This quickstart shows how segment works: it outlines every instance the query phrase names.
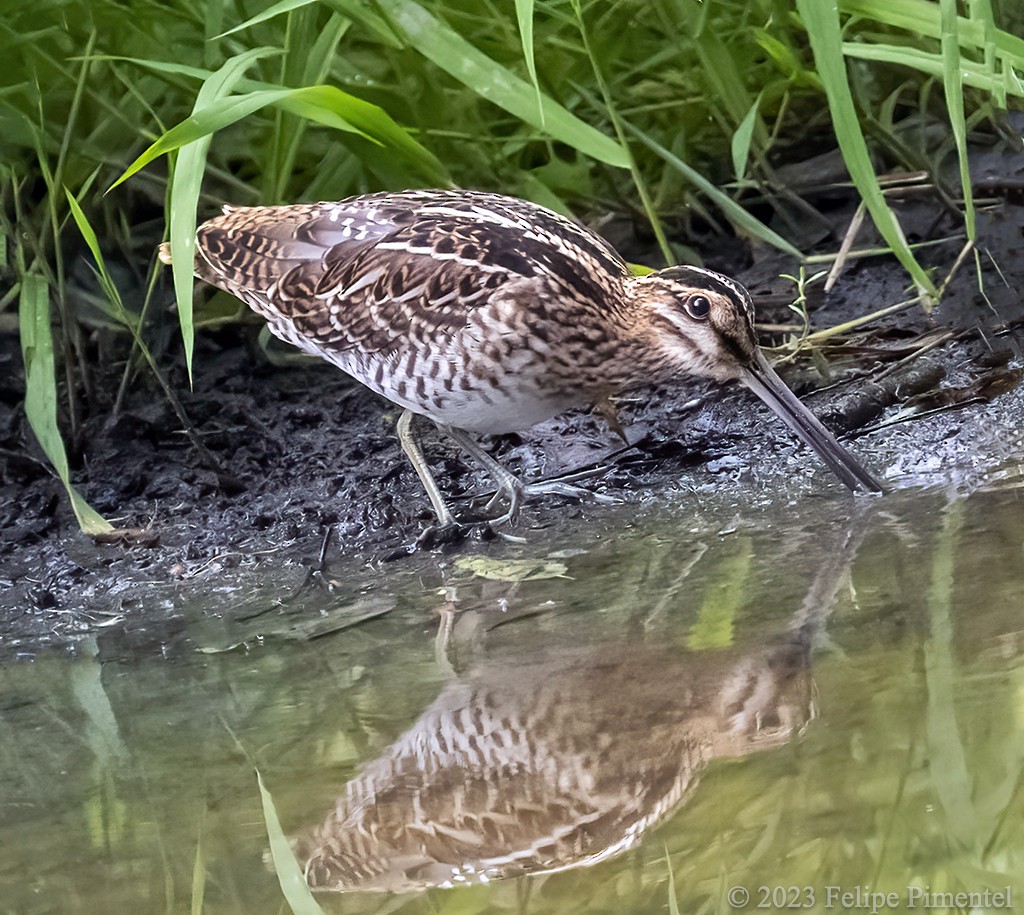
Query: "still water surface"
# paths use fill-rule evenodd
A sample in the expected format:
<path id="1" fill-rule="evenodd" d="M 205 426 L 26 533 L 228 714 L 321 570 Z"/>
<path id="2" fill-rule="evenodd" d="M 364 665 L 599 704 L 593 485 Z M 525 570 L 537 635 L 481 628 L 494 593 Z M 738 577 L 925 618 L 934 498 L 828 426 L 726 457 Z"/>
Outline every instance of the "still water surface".
<path id="1" fill-rule="evenodd" d="M 496 542 L 446 557 L 418 557 L 376 568 L 335 568 L 336 591 L 310 590 L 288 603 L 251 598 L 246 612 L 223 613 L 230 601 L 213 591 L 206 605 L 186 607 L 183 639 L 163 651 L 97 638 L 75 660 L 50 656 L 0 669 L 0 910 L 14 912 L 287 912 L 269 860 L 268 829 L 255 774 L 258 768 L 280 821 L 312 883 L 336 891 L 316 894 L 326 912 L 635 912 L 773 910 L 786 902 L 811 911 L 947 909 L 938 893 L 974 892 L 977 911 L 1024 905 L 1024 495 L 1019 477 L 1009 476 L 968 496 L 914 490 L 854 503 L 844 493 L 763 511 L 692 514 L 683 498 L 675 506 L 594 508 L 587 535 L 536 530 L 526 546 Z"/>

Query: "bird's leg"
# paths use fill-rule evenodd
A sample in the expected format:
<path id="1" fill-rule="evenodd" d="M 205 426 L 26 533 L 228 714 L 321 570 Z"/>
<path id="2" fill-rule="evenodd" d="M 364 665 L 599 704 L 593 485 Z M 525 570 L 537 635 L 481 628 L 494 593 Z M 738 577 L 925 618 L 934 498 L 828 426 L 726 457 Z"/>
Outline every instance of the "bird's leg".
<path id="1" fill-rule="evenodd" d="M 456 526 L 456 522 L 439 489 L 412 431 L 412 419 L 414 414 L 406 409 L 401 415 L 396 425 L 399 441 L 403 450 L 413 466 L 429 498 L 442 529 Z"/>
<path id="2" fill-rule="evenodd" d="M 448 435 L 486 470 L 498 485 L 498 491 L 488 504 L 486 510 L 492 510 L 503 497 L 508 501 L 508 508 L 503 514 L 490 520 L 491 525 L 516 521 L 524 497 L 536 495 L 560 495 L 575 498 L 596 498 L 588 491 L 561 480 L 552 480 L 535 483 L 526 483 L 508 470 L 489 454 L 466 431 L 439 424 L 439 428 Z"/>
<path id="3" fill-rule="evenodd" d="M 439 424 L 439 428 L 444 432 L 483 467 L 499 487 L 494 498 L 488 504 L 487 509 L 492 508 L 494 502 L 504 496 L 508 501 L 509 507 L 506 513 L 499 518 L 493 519 L 495 523 L 514 520 L 518 514 L 524 494 L 524 485 L 521 480 L 504 467 L 488 453 L 465 431 L 446 425 Z"/>

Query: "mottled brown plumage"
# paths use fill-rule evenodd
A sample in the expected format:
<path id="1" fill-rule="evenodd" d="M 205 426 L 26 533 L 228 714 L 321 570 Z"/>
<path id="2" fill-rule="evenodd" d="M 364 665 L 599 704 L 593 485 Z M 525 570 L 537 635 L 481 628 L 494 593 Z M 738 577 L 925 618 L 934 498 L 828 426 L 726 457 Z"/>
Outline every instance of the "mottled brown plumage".
<path id="1" fill-rule="evenodd" d="M 526 656 L 502 654 L 448 686 L 405 732 L 347 783 L 323 823 L 295 843 L 310 886 L 333 891 L 380 890 L 395 892 L 475 883 L 594 865 L 637 845 L 648 831 L 684 805 L 713 759 L 751 754 L 791 740 L 812 714 L 808 636 L 801 630 L 788 642 L 743 654 L 687 654 L 670 649 L 620 645 L 603 652 L 576 651 L 559 646 L 558 657 L 548 656 L 534 644 Z"/>
<path id="2" fill-rule="evenodd" d="M 372 194 L 335 203 L 225 210 L 225 214 L 202 225 L 197 233 L 196 272 L 203 280 L 233 293 L 266 318 L 273 334 L 335 364 L 406 411 L 399 433 L 443 524 L 453 520 L 411 436 L 408 413 L 427 416 L 448 432 L 495 476 L 509 504 L 503 519 L 514 519 L 523 491 L 565 491 L 565 486 L 525 487 L 464 434 L 520 431 L 572 407 L 600 403 L 623 391 L 686 374 L 747 383 L 816 449 L 850 487 L 878 491 L 880 487 L 787 391 L 757 349 L 749 294 L 729 277 L 692 267 L 677 267 L 634 278 L 616 252 L 599 236 L 540 206 L 500 195 L 465 191 L 412 191 L 398 194 Z"/>

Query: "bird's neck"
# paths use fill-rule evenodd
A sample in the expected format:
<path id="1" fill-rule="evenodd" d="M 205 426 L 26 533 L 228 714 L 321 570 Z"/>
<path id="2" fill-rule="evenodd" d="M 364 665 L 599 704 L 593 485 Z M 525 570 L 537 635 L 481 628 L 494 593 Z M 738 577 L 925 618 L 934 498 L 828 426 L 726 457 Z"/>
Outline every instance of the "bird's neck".
<path id="1" fill-rule="evenodd" d="M 651 311 L 646 299 L 649 292 L 637 278 L 631 277 L 625 280 L 621 307 L 607 316 L 610 326 L 610 339 L 614 340 L 614 349 L 604 365 L 609 388 L 615 392 L 625 391 L 651 384 L 661 384 L 678 375 L 678 367 L 663 350 L 656 329 L 651 322 Z"/>

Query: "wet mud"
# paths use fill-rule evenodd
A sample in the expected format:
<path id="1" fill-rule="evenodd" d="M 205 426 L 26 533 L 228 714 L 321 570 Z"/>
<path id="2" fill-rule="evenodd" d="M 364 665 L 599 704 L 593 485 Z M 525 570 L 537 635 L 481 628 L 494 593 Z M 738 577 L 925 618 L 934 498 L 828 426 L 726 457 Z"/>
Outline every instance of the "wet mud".
<path id="1" fill-rule="evenodd" d="M 432 520 L 430 506 L 394 435 L 397 410 L 324 363 L 281 359 L 284 350 L 258 346 L 259 324 L 248 322 L 198 334 L 191 393 L 169 332 L 161 359 L 194 430 L 191 438 L 153 380 L 139 371 L 118 414 L 111 411 L 127 350 L 95 334 L 89 345 L 102 348 L 108 375 L 92 378 L 92 397 L 73 478 L 92 506 L 129 533 L 99 543 L 79 532 L 60 484 L 46 464 L 24 419 L 21 359 L 15 334 L 0 332 L 0 659 L 29 658 L 44 650 L 73 650 L 83 635 L 103 633 L 124 650 L 166 650 L 182 637 L 178 607 L 204 593 L 211 596 L 211 614 L 284 604 L 311 584 L 341 576 L 354 593 L 367 581 L 399 571 L 429 569 L 439 554 L 488 552 L 490 545 L 477 539 L 412 554 L 407 549 Z M 848 332 L 777 368 L 789 384 L 889 488 L 977 487 L 1023 454 L 1024 261 L 1018 256 L 1024 229 L 1024 202 L 999 175 L 1020 175 L 1023 162 L 980 159 L 979 257 L 969 254 L 951 281 L 941 305 L 929 314 L 916 304 Z M 843 487 L 748 391 L 681 380 L 678 385 L 630 393 L 618 405 L 632 446 L 626 449 L 598 415 L 574 411 L 524 433 L 484 442 L 509 468 L 530 480 L 595 466 L 601 472 L 581 485 L 639 509 L 672 493 L 698 513 L 711 502 L 770 521 L 774 507 Z M 907 274 L 889 257 L 852 260 L 828 296 L 811 287 L 809 321 L 818 330 L 907 299 Z M 779 345 L 802 328 L 802 318 L 789 308 L 796 264 L 766 251 L 741 252 L 750 265 L 739 269 L 733 250 L 726 264 L 709 257 L 708 265 L 732 270 L 753 292 L 766 345 Z M 552 497 L 527 503 L 515 534 L 573 546 L 574 533 L 608 522 L 604 505 Z M 487 494 L 491 482 L 421 421 L 425 449 L 444 492 L 454 496 L 457 511 L 471 512 L 470 496 Z M 901 223 L 912 241 L 952 236 L 963 230 L 956 218 L 913 196 L 900 205 Z M 955 261 L 964 240 L 955 237 L 921 255 L 940 279 Z M 389 608 L 370 602 L 361 611 L 373 615 Z M 874 244 L 867 229 L 857 248 Z"/>

